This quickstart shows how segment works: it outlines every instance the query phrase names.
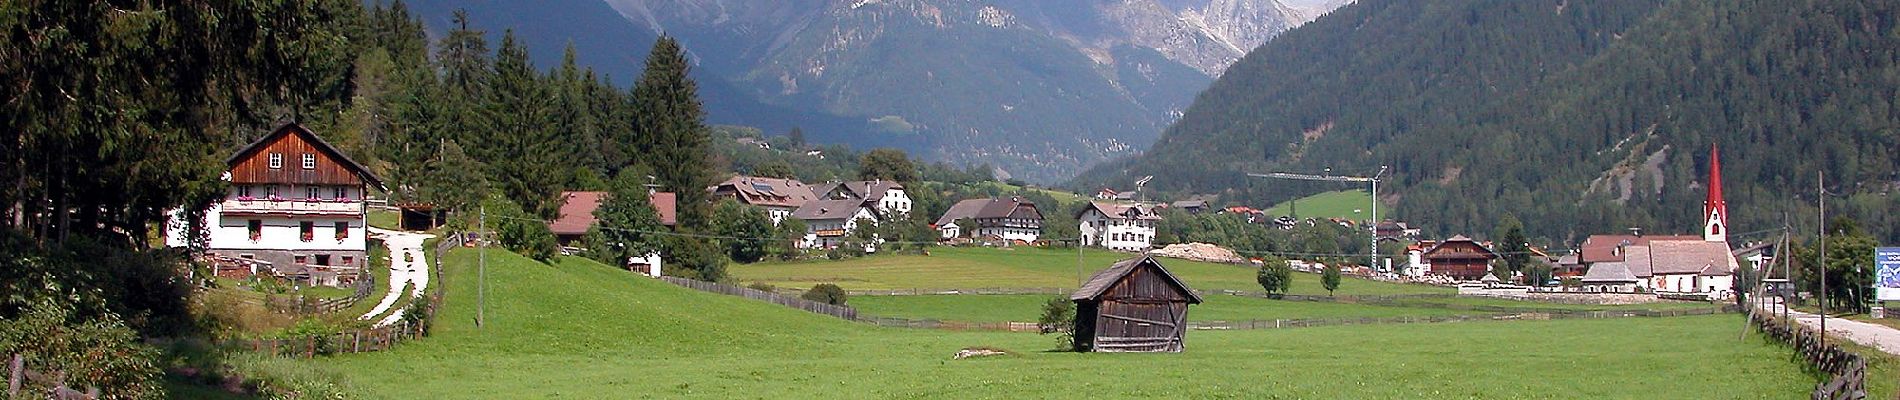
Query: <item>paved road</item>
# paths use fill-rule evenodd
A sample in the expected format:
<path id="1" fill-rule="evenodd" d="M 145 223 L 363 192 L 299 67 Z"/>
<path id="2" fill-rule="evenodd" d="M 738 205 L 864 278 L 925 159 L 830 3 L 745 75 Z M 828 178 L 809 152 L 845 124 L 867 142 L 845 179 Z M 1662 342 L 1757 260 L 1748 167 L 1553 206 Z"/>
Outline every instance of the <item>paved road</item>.
<path id="1" fill-rule="evenodd" d="M 389 291 L 377 306 L 358 319 L 369 320 L 388 311 L 393 307 L 397 309 L 374 324 L 378 327 L 388 326 L 400 321 L 403 316 L 403 307 L 407 306 L 406 299 L 422 295 L 429 282 L 428 266 L 423 248 L 423 242 L 432 235 L 387 230 L 370 227 L 371 238 L 381 238 L 391 253 Z M 407 283 L 415 283 L 406 294 L 403 290 Z"/>
<path id="2" fill-rule="evenodd" d="M 1882 325 L 1831 317 L 1826 320 L 1827 332 L 1832 336 L 1846 339 L 1862 345 L 1878 349 L 1889 354 L 1900 355 L 1900 330 Z M 1812 328 L 1819 329 L 1822 320 L 1819 315 L 1798 311 L 1789 312 L 1800 324 Z M 1780 304 L 1772 304 L 1766 308 L 1778 315 L 1783 311 Z"/>

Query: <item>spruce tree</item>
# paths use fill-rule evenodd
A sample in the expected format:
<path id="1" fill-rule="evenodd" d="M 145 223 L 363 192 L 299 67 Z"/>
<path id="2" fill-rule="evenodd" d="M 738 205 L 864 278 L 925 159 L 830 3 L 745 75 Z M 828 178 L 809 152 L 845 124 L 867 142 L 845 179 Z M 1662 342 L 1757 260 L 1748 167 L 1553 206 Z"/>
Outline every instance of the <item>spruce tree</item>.
<path id="1" fill-rule="evenodd" d="M 489 164 L 491 172 L 505 195 L 517 202 L 529 213 L 544 218 L 554 218 L 560 205 L 555 199 L 573 171 L 567 166 L 572 158 L 561 150 L 566 146 L 554 132 L 552 102 L 524 46 L 518 44 L 512 31 L 505 32 L 496 56 L 484 111 L 488 135 L 476 148 L 476 158 Z"/>
<path id="2" fill-rule="evenodd" d="M 710 133 L 704 122 L 704 113 L 697 95 L 697 85 L 689 76 L 689 66 L 683 50 L 674 38 L 662 36 L 655 44 L 647 58 L 642 77 L 634 89 L 633 98 L 638 115 L 635 121 L 639 135 L 638 158 L 644 158 L 653 169 L 660 185 L 666 190 L 678 193 L 679 223 L 691 230 L 705 226 L 707 192 L 703 189 L 711 183 L 712 175 L 709 167 Z"/>

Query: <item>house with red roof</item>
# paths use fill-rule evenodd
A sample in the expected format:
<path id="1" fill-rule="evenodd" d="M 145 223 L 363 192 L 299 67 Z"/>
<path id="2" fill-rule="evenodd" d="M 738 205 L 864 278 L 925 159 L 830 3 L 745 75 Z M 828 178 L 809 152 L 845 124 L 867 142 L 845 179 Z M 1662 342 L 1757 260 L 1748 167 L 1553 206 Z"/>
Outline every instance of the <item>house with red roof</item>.
<path id="1" fill-rule="evenodd" d="M 591 191 L 571 191 L 561 193 L 563 202 L 557 219 L 548 222 L 550 230 L 554 233 L 564 252 L 571 254 L 583 245 L 582 240 L 588 231 L 599 222 L 594 213 L 609 195 L 607 192 Z M 677 224 L 677 197 L 675 193 L 667 192 L 648 192 L 648 202 L 656 211 L 662 225 L 673 229 Z M 660 276 L 663 262 L 659 254 L 656 253 L 630 260 L 623 267 L 653 276 Z"/>

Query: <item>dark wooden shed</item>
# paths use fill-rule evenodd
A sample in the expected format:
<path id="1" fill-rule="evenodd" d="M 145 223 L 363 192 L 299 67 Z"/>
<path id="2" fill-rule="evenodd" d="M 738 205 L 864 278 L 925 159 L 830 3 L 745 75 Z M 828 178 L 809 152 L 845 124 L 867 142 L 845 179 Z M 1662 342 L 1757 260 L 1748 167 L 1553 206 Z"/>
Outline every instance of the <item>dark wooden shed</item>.
<path id="1" fill-rule="evenodd" d="M 1124 352 L 1181 352 L 1184 348 L 1184 336 L 1187 329 L 1186 314 L 1188 305 L 1201 303 L 1202 299 L 1168 271 L 1151 255 L 1121 261 L 1093 275 L 1070 299 L 1077 304 L 1074 341 L 1075 351 Z"/>

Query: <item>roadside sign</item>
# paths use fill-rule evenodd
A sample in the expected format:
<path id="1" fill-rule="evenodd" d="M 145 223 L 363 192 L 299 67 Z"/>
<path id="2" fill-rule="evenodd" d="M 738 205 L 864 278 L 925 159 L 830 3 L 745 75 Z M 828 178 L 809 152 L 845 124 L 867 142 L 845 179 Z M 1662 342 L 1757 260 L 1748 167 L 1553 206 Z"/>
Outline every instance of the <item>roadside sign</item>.
<path id="1" fill-rule="evenodd" d="M 1877 299 L 1882 301 L 1891 300 L 1900 300 L 1900 247 L 1879 247 L 1875 251 L 1876 276 L 1875 283 Z"/>

